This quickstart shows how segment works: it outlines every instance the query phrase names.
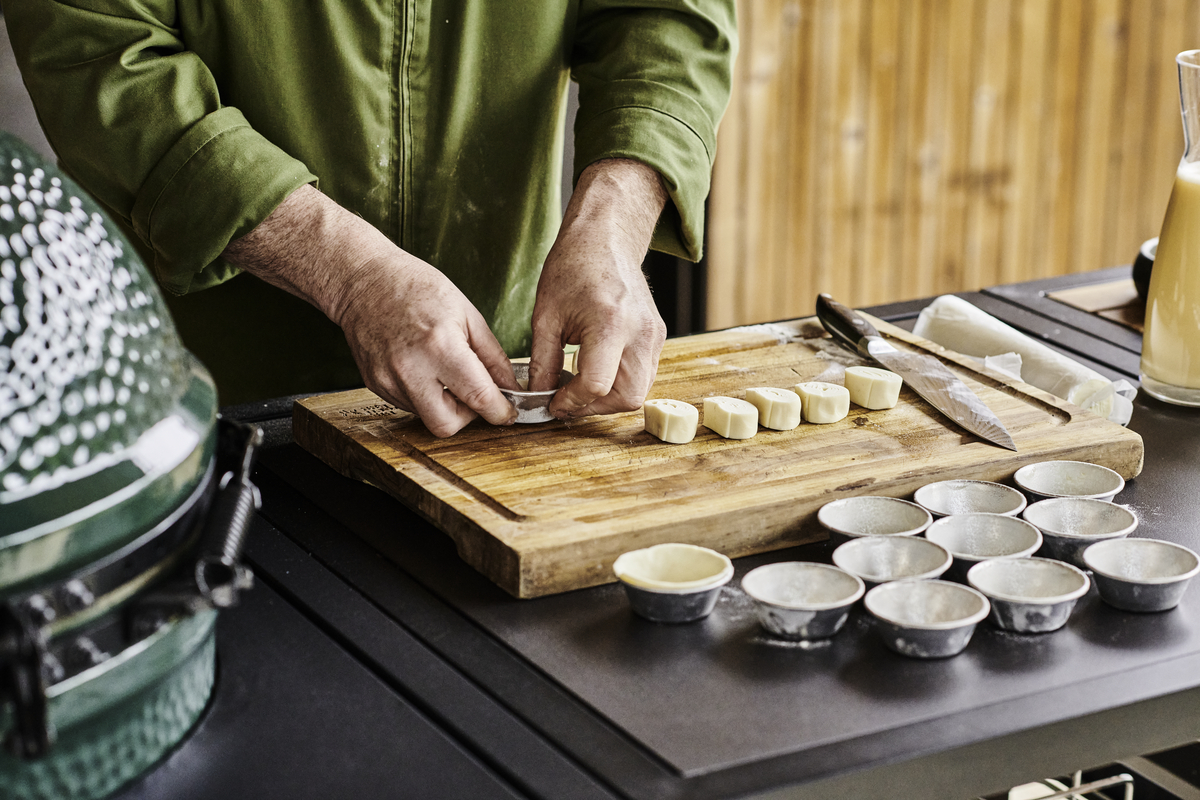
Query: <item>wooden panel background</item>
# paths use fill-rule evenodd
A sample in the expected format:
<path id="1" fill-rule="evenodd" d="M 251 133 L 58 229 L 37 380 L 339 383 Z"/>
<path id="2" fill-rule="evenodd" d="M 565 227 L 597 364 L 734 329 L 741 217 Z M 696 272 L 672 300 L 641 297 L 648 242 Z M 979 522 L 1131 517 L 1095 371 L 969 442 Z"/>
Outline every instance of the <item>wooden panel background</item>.
<path id="1" fill-rule="evenodd" d="M 739 5 L 741 44 L 730 108 L 721 126 L 710 206 L 708 329 L 812 314 L 816 293 L 826 290 L 847 304 L 863 306 L 1130 263 L 1142 241 L 1157 235 L 1183 146 L 1174 58 L 1179 51 L 1200 47 L 1200 0 L 743 0 Z"/>

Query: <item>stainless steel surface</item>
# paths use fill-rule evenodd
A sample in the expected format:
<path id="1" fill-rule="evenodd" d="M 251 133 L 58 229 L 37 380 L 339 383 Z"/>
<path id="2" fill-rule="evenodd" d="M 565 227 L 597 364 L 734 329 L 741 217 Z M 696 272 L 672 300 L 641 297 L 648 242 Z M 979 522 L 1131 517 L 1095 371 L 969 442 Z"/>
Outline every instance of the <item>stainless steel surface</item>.
<path id="1" fill-rule="evenodd" d="M 613 564 L 613 571 L 624 588 L 631 607 L 636 614 L 655 622 L 677 623 L 692 622 L 708 616 L 714 608 L 723 586 L 733 578 L 734 568 L 728 557 L 710 549 L 682 543 L 665 543 L 621 554 Z"/>
<path id="2" fill-rule="evenodd" d="M 850 607 L 865 593 L 866 587 L 861 579 L 837 567 L 809 562 L 781 562 L 762 566 L 750 571 L 742 580 L 742 590 L 756 602 L 756 611 L 760 624 L 773 635 L 792 640 L 828 638 L 838 632 L 847 619 Z"/>
<path id="3" fill-rule="evenodd" d="M 1067 562 L 1081 568 L 1085 568 L 1081 553 L 1089 546 L 1099 541 L 1129 536 L 1138 526 L 1138 517 L 1128 508 L 1105 501 L 1087 498 L 1062 497 L 1046 499 L 1029 505 L 1022 514 L 1023 518 L 1037 527 L 1041 532 L 1044 540 L 1040 555 Z"/>
<path id="4" fill-rule="evenodd" d="M 1102 598 L 1111 605 L 1122 610 L 1148 612 L 1169 610 L 1177 606 L 1190 581 L 1200 570 L 1200 558 L 1190 549 L 1170 542 L 1148 539 L 1119 539 L 1094 544 L 1083 552 L 1083 561 L 1092 572 Z"/>
<path id="5" fill-rule="evenodd" d="M 1047 632 L 1059 629 L 1066 623 L 1078 599 L 1088 592 L 1090 582 L 1086 574 L 1078 568 L 1060 561 L 1038 558 L 995 559 L 975 564 L 968 573 L 968 584 L 988 597 L 991 603 L 990 619 L 1000 628 L 1024 633 Z"/>
<path id="6" fill-rule="evenodd" d="M 1010 516 L 991 513 L 968 513 L 944 517 L 934 522 L 926 532 L 926 538 L 946 548 L 954 558 L 954 563 L 946 573 L 947 577 L 965 583 L 968 570 L 983 560 L 1008 557 L 1018 558 L 1031 556 L 1042 546 L 1043 538 L 1039 530 L 1029 522 Z"/>

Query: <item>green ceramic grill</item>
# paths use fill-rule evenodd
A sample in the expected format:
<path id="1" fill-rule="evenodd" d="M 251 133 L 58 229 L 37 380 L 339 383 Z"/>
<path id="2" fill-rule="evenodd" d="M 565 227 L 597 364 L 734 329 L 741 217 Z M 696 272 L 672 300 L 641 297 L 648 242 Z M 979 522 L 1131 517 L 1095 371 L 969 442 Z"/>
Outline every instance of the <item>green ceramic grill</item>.
<path id="1" fill-rule="evenodd" d="M 183 348 L 154 281 L 121 233 L 77 186 L 21 142 L 0 131 L 0 786 L 10 798 L 96 798 L 106 796 L 152 766 L 193 727 L 208 702 L 215 678 L 214 626 L 217 609 L 232 604 L 251 578 L 239 561 L 243 535 L 258 498 L 248 476 L 259 431 L 219 419 L 216 390 L 208 372 Z"/>

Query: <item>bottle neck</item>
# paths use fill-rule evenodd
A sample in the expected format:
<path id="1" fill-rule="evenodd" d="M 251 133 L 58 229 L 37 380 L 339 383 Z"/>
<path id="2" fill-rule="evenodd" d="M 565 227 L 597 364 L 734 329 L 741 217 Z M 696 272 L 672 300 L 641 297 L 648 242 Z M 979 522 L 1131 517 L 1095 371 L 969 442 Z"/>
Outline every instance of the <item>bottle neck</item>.
<path id="1" fill-rule="evenodd" d="M 1176 59 L 1178 69 L 1180 100 L 1184 137 L 1184 148 L 1183 163 L 1191 163 L 1200 161 L 1200 49 L 1180 53 Z"/>

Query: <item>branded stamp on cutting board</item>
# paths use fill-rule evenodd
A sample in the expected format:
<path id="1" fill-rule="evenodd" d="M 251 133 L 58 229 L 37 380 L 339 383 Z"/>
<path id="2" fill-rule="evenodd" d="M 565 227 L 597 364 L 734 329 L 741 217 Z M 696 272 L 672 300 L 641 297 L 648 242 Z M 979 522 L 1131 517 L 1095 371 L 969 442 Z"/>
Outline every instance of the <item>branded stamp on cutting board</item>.
<path id="1" fill-rule="evenodd" d="M 975 366 L 973 361 L 875 319 L 871 321 L 897 346 L 924 350 L 941 358 L 1004 422 L 1019 449 L 1014 453 L 967 434 L 905 387 L 895 408 L 874 411 L 852 406 L 846 419 L 825 426 L 805 423 L 787 432 L 762 429 L 750 440 L 727 440 L 703 427 L 689 444 L 668 444 L 643 431 L 642 411 L 526 426 L 496 427 L 478 420 L 447 440 L 431 436 L 416 417 L 394 408 L 366 389 L 306 398 L 294 406 L 294 440 L 344 475 L 372 483 L 423 514 L 453 539 L 462 558 L 515 597 L 535 597 L 613 581 L 612 562 L 623 552 L 673 540 L 700 545 L 737 557 L 824 539 L 814 515 L 823 503 L 853 494 L 907 497 L 923 484 L 956 477 L 1004 481 L 1024 464 L 1053 459 L 1090 461 L 1112 468 L 1128 479 L 1142 471 L 1143 447 L 1141 436 L 1033 387 Z M 863 362 L 828 338 L 814 318 L 682 337 L 666 342 L 651 398 L 673 398 L 702 406 L 706 395 L 742 396 L 747 387 L 788 387 L 810 379 L 840 383 L 844 367 Z"/>

